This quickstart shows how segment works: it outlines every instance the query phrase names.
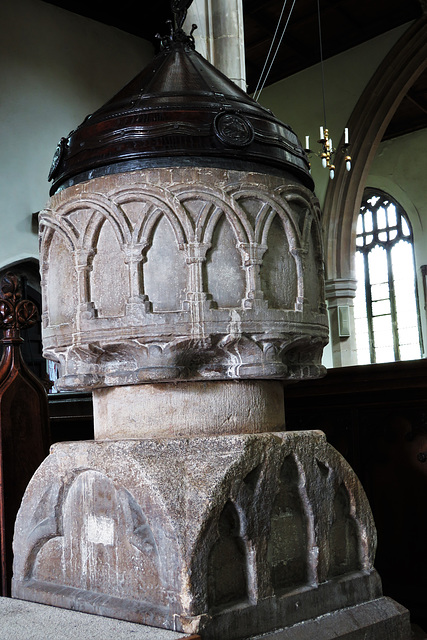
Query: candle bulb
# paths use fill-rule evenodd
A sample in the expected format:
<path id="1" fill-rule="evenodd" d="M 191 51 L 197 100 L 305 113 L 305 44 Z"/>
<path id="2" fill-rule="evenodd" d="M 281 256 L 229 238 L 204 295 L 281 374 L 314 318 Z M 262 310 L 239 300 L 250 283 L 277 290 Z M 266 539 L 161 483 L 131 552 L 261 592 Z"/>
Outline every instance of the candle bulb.
<path id="1" fill-rule="evenodd" d="M 345 128 L 344 133 L 344 144 L 346 144 L 346 146 L 349 142 L 348 128 Z"/>
<path id="2" fill-rule="evenodd" d="M 320 140 L 324 140 L 324 130 L 323 126 L 320 126 Z"/>
<path id="3" fill-rule="evenodd" d="M 305 140 L 305 149 L 308 150 L 309 150 L 309 137 L 310 136 L 306 135 Z"/>

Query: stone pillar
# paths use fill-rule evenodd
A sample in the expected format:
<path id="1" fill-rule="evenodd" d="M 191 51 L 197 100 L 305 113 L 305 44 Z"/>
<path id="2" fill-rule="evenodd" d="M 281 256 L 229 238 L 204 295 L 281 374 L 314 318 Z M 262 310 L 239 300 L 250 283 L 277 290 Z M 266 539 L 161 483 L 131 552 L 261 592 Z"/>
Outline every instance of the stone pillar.
<path id="1" fill-rule="evenodd" d="M 354 298 L 356 294 L 357 282 L 355 279 L 349 279 L 341 279 L 327 280 L 325 288 L 325 293 L 329 312 L 330 330 L 330 338 L 331 342 L 334 367 L 349 366 L 357 364 L 356 339 L 354 316 Z"/>
<path id="2" fill-rule="evenodd" d="M 189 9 L 185 25 L 187 31 L 191 31 L 191 25 L 196 23 L 197 29 L 194 33 L 197 49 L 206 59 L 246 92 L 246 81 L 243 12 L 242 0 L 195 0 Z"/>

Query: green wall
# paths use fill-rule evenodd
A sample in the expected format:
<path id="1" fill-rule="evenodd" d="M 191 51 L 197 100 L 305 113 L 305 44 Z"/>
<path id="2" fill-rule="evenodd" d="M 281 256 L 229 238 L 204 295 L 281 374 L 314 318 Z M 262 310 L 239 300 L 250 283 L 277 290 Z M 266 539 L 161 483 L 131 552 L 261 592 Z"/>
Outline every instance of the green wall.
<path id="1" fill-rule="evenodd" d="M 329 59 L 324 62 L 326 109 L 327 125 L 334 144 L 338 143 L 348 120 L 360 96 L 371 77 L 388 52 L 410 25 L 405 25 Z M 274 114 L 284 122 L 290 125 L 305 146 L 305 135 L 310 135 L 310 148 L 314 151 L 318 150 L 319 128 L 323 123 L 323 107 L 321 73 L 321 63 L 263 89 L 259 102 L 272 110 Z M 316 193 L 322 206 L 329 177 L 327 171 L 321 167 L 319 158 L 313 156 L 311 160 L 312 170 Z"/>
<path id="2" fill-rule="evenodd" d="M 43 208 L 48 198 L 49 185 L 47 177 L 54 152 L 59 139 L 81 123 L 86 116 L 105 102 L 142 69 L 152 56 L 152 46 L 148 43 L 118 30 L 81 17 L 38 0 L 2 0 L 0 4 L 0 23 L 2 31 L 0 41 L 0 224 L 0 268 L 19 260 L 38 256 L 38 238 L 31 225 L 32 214 Z"/>

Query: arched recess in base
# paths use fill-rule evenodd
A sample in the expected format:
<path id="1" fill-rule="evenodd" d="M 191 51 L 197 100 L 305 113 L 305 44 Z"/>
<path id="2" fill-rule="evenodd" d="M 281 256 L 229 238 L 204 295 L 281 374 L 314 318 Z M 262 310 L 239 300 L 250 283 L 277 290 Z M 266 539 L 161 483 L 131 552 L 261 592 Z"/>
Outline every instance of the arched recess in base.
<path id="1" fill-rule="evenodd" d="M 328 184 L 323 212 L 327 280 L 354 278 L 355 229 L 364 189 L 371 165 L 386 129 L 396 110 L 403 98 L 415 81 L 427 67 L 427 15 L 424 15 L 409 28 L 391 50 L 380 65 L 363 92 L 347 124 L 352 134 L 351 154 L 353 167 L 351 172 L 345 171 L 345 154 L 337 154 L 335 179 Z M 337 148 L 344 143 L 343 138 Z"/>

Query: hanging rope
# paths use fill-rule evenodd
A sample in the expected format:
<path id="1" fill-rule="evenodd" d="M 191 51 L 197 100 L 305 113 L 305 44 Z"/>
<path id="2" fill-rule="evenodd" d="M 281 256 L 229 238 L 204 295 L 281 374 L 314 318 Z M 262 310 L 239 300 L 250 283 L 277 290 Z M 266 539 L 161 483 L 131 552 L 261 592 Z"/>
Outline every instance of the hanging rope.
<path id="1" fill-rule="evenodd" d="M 272 41 L 262 70 L 254 94 L 254 99 L 258 101 L 272 67 L 276 58 L 278 51 L 280 47 L 289 22 L 296 0 L 294 0 L 289 13 L 280 38 L 278 43 L 274 54 L 270 64 L 262 82 L 261 87 L 260 85 L 265 69 L 267 65 L 270 54 L 273 48 L 273 46 L 280 24 L 286 6 L 287 0 L 284 1 L 280 15 Z"/>

